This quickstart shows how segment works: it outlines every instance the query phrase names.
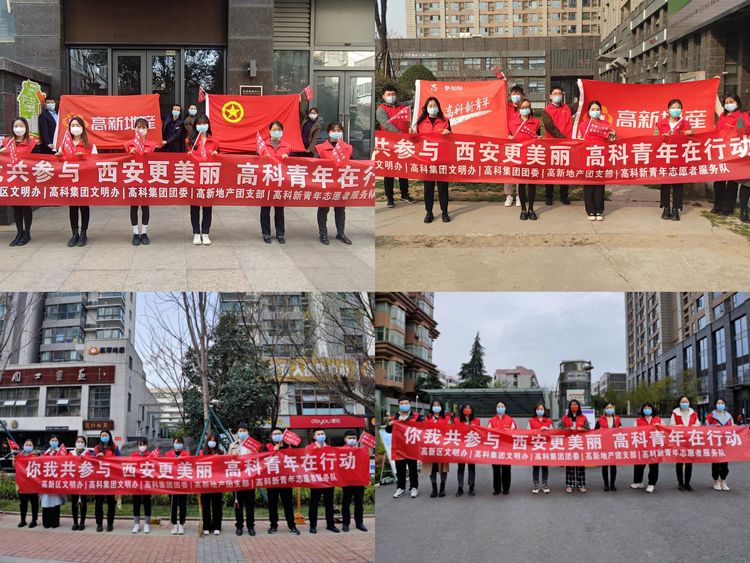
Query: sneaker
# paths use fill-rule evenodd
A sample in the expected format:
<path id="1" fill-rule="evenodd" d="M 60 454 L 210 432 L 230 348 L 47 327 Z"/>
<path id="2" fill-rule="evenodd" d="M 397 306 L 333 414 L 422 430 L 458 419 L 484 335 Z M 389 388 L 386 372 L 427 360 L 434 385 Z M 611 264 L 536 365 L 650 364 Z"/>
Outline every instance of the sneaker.
<path id="1" fill-rule="evenodd" d="M 295 527 L 296 528 L 290 528 L 289 531 L 291 533 L 298 536 L 302 533 Z"/>
<path id="2" fill-rule="evenodd" d="M 210 534 L 211 533 L 207 530 L 204 530 L 203 533 L 204 536 L 206 536 Z"/>
<path id="3" fill-rule="evenodd" d="M 184 525 L 181 524 L 177 526 L 177 531 L 178 535 L 183 535 L 184 533 Z"/>
<path id="4" fill-rule="evenodd" d="M 177 535 L 178 533 L 178 529 L 177 525 L 173 525 L 172 527 L 171 534 L 173 535 Z"/>
<path id="5" fill-rule="evenodd" d="M 693 491 L 693 487 L 689 484 L 687 482 L 684 486 L 684 489 L 689 492 L 691 492 Z"/>
<path id="6" fill-rule="evenodd" d="M 397 489 L 393 495 L 393 499 L 398 498 L 404 494 L 405 492 L 405 490 L 400 488 L 397 488 Z"/>
<path id="7" fill-rule="evenodd" d="M 642 482 L 640 483 L 632 483 L 630 486 L 631 489 L 640 489 L 644 488 L 644 486 Z"/>
<path id="8" fill-rule="evenodd" d="M 147 234 L 146 233 L 142 233 L 140 237 L 140 243 L 143 245 L 148 245 L 150 244 L 150 240 Z"/>
<path id="9" fill-rule="evenodd" d="M 588 490 L 584 487 L 579 487 L 579 489 L 578 489 L 580 493 L 586 493 L 587 491 Z"/>
<path id="10" fill-rule="evenodd" d="M 596 219 L 596 215 L 592 213 L 588 215 L 588 219 L 591 221 L 595 221 Z"/>
<path id="11" fill-rule="evenodd" d="M 407 196 L 402 196 L 399 198 L 401 202 L 402 201 L 410 203 L 414 203 L 418 201 L 410 195 L 405 195 Z"/>
<path id="12" fill-rule="evenodd" d="M 515 204 L 516 207 L 521 207 L 521 206 L 520 197 L 519 199 L 517 195 L 516 197 Z"/>
<path id="13" fill-rule="evenodd" d="M 132 532 L 134 534 L 138 533 L 140 530 L 140 524 L 136 523 L 133 527 Z"/>
<path id="14" fill-rule="evenodd" d="M 143 530 L 144 534 L 149 534 L 151 530 L 150 525 L 151 524 L 145 523 L 144 526 Z"/>
<path id="15" fill-rule="evenodd" d="M 412 488 L 410 492 L 411 499 L 412 498 L 416 498 L 418 495 L 418 489 L 416 488 Z"/>
<path id="16" fill-rule="evenodd" d="M 571 494 L 573 490 L 571 486 L 570 488 L 569 486 L 565 488 L 565 492 Z"/>
<path id="17" fill-rule="evenodd" d="M 388 201 L 386 205 L 388 209 L 389 208 L 394 208 L 395 206 L 394 202 L 392 201 Z"/>
<path id="18" fill-rule="evenodd" d="M 538 486 L 534 486 L 532 489 L 532 494 L 539 494 L 540 490 Z"/>
<path id="19" fill-rule="evenodd" d="M 202 243 L 200 234 L 194 234 L 193 239 L 193 245 L 201 245 Z"/>
<path id="20" fill-rule="evenodd" d="M 722 487 L 721 488 L 721 483 L 719 480 L 715 480 L 713 487 L 713 489 L 717 491 L 721 491 Z"/>
<path id="21" fill-rule="evenodd" d="M 511 207 L 513 204 L 513 196 L 511 195 L 507 195 L 506 198 L 505 203 L 505 207 Z"/>
<path id="22" fill-rule="evenodd" d="M 135 246 L 139 246 L 141 243 L 140 235 L 138 234 L 133 234 L 132 237 L 132 245 Z"/>
<path id="23" fill-rule="evenodd" d="M 600 214 L 596 214 L 596 220 L 599 221 L 603 221 L 603 214 L 599 213 Z"/>
<path id="24" fill-rule="evenodd" d="M 213 533 L 213 535 L 217 536 L 221 534 L 220 530 L 214 530 Z"/>
<path id="25" fill-rule="evenodd" d="M 655 488 L 654 485 L 648 485 L 646 488 L 646 492 L 649 493 L 653 493 Z"/>
<path id="26" fill-rule="evenodd" d="M 212 244 L 208 234 L 203 234 L 202 237 L 202 244 L 207 246 Z"/>
<path id="27" fill-rule="evenodd" d="M 722 491 L 728 491 L 732 490 L 728 487 L 726 480 L 722 480 L 721 483 L 721 487 Z"/>
<path id="28" fill-rule="evenodd" d="M 544 484 L 542 489 L 543 491 L 543 493 L 547 494 L 551 492 L 548 485 L 546 484 Z"/>

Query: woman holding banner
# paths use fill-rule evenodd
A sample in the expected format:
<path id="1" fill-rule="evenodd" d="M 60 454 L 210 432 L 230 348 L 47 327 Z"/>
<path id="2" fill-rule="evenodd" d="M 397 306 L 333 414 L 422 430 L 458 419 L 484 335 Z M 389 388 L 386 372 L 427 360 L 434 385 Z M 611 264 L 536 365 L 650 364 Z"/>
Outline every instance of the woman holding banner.
<path id="1" fill-rule="evenodd" d="M 533 117 L 533 111 L 531 107 L 531 103 L 527 98 L 523 98 L 520 103 L 518 120 L 514 123 L 510 130 L 510 138 L 517 141 L 521 141 L 540 138 L 541 133 L 540 130 L 541 126 L 540 121 Z M 518 184 L 518 196 L 521 202 L 521 207 L 520 220 L 537 220 L 537 216 L 534 210 L 534 205 L 536 194 L 536 184 Z"/>
<path id="2" fill-rule="evenodd" d="M 218 156 L 220 148 L 219 141 L 212 137 L 209 118 L 205 115 L 200 115 L 195 122 L 195 128 L 197 132 L 196 138 L 189 151 L 191 155 L 200 160 L 205 160 L 209 156 Z M 190 205 L 190 212 L 191 222 L 193 233 L 193 245 L 210 245 L 211 241 L 209 235 L 212 219 L 212 206 L 204 206 Z M 201 209 L 203 214 L 201 222 Z"/>
<path id="3" fill-rule="evenodd" d="M 141 530 L 140 523 L 140 519 L 141 506 L 143 506 L 145 522 L 143 528 L 144 535 L 150 533 L 151 515 L 151 495 L 144 495 L 132 494 L 134 525 L 131 533 L 137 533 Z M 145 438 L 139 438 L 136 449 L 131 453 L 131 457 L 141 458 L 145 458 L 151 455 L 148 449 L 148 440 Z"/>
<path id="4" fill-rule="evenodd" d="M 98 152 L 95 145 L 89 143 L 84 120 L 75 115 L 68 123 L 68 130 L 63 139 L 62 145 L 55 154 L 67 160 L 82 158 Z M 87 233 L 90 217 L 90 206 L 69 206 L 69 217 L 72 237 L 68 242 L 68 247 L 84 247 L 87 243 Z M 79 212 L 80 214 L 80 232 L 79 229 Z"/>
<path id="5" fill-rule="evenodd" d="M 267 533 L 272 534 L 277 533 L 279 516 L 278 511 L 278 502 L 280 496 L 287 525 L 290 533 L 301 535 L 296 526 L 293 507 L 293 487 L 282 487 L 280 488 L 267 488 L 269 520 L 270 525 Z M 292 447 L 283 441 L 283 429 L 274 426 L 271 430 L 271 442 L 266 444 L 266 450 L 273 452 L 291 448 Z"/>
<path id="6" fill-rule="evenodd" d="M 31 505 L 31 521 L 28 525 L 29 528 L 35 528 L 38 524 L 39 494 L 35 493 L 19 493 L 19 498 L 20 504 L 19 508 L 20 516 L 20 521 L 17 527 L 20 528 L 27 526 L 27 516 L 29 505 Z M 30 439 L 26 439 L 23 444 L 23 449 L 15 455 L 25 457 L 38 455 L 34 452 L 34 442 Z M 15 466 L 15 456 L 13 456 L 13 466 Z M 18 492 L 18 485 L 16 484 L 16 489 Z"/>
<path id="7" fill-rule="evenodd" d="M 706 426 L 731 426 L 734 424 L 732 415 L 726 411 L 726 401 L 720 397 L 715 404 L 715 409 L 706 416 Z M 730 491 L 726 481 L 729 471 L 727 462 L 720 463 L 712 463 L 712 476 L 714 480 L 713 488 L 718 491 Z"/>
<path id="8" fill-rule="evenodd" d="M 673 99 L 668 102 L 668 116 L 659 121 L 654 131 L 654 134 L 665 138 L 672 137 L 679 135 L 693 135 L 693 129 L 691 123 L 682 117 L 682 102 L 678 99 Z M 683 184 L 662 184 L 660 188 L 660 206 L 663 210 L 661 218 L 665 220 L 670 220 L 679 221 L 680 217 L 679 213 L 683 207 L 683 192 L 684 188 Z M 670 204 L 670 191 L 671 193 L 671 207 Z"/>
<path id="9" fill-rule="evenodd" d="M 615 139 L 615 131 L 602 120 L 601 110 L 602 108 L 600 101 L 593 100 L 588 104 L 585 125 L 579 128 L 579 138 L 588 141 L 599 141 L 603 140 L 612 141 Z M 583 185 L 585 208 L 589 221 L 603 221 L 603 217 L 605 201 L 604 187 L 603 183 L 598 185 Z"/>
<path id="10" fill-rule="evenodd" d="M 338 122 L 333 122 L 328 124 L 327 131 L 328 139 L 322 143 L 315 145 L 315 153 L 318 158 L 333 160 L 337 160 L 335 151 L 342 155 L 344 160 L 350 159 L 353 151 L 352 146 L 343 141 L 344 126 Z M 334 216 L 336 229 L 337 233 L 335 238 L 347 245 L 351 245 L 352 241 L 345 235 L 346 207 L 334 207 Z M 318 207 L 317 218 L 320 242 L 325 245 L 329 244 L 327 225 L 327 219 L 330 207 Z"/>
<path id="11" fill-rule="evenodd" d="M 235 534 L 240 537 L 243 533 L 243 526 L 247 526 L 248 535 L 255 536 L 256 534 L 254 526 L 255 520 L 255 489 L 234 490 L 235 526 Z M 228 455 L 246 455 L 256 452 L 245 446 L 245 444 L 249 437 L 249 427 L 248 423 L 243 422 L 238 425 L 237 432 L 237 440 L 230 444 Z"/>
<path id="12" fill-rule="evenodd" d="M 604 413 L 597 421 L 595 425 L 595 429 L 612 428 L 620 428 L 622 424 L 619 416 L 615 415 L 615 409 L 614 404 L 608 403 L 604 409 Z M 602 466 L 602 467 L 602 473 L 604 484 L 604 492 L 617 491 L 616 487 L 617 465 Z"/>
<path id="13" fill-rule="evenodd" d="M 475 479 L 475 473 L 476 471 L 475 464 L 469 464 L 459 463 L 457 467 L 457 471 L 458 489 L 456 494 L 457 498 L 461 496 L 465 493 L 463 489 L 465 469 L 468 464 L 468 477 L 469 495 L 474 497 Z M 481 420 L 475 416 L 474 410 L 470 403 L 466 403 L 461 408 L 458 422 L 462 424 L 481 426 Z"/>
<path id="14" fill-rule="evenodd" d="M 546 408 L 543 402 L 538 402 L 534 408 L 534 416 L 528 421 L 527 429 L 534 430 L 549 430 L 552 426 L 552 420 L 546 417 Z M 548 466 L 533 466 L 532 471 L 533 485 L 532 494 L 538 494 L 540 490 L 539 485 L 539 474 L 541 468 L 542 491 L 546 494 L 550 493 L 548 482 L 548 478 L 549 470 Z"/>
<path id="15" fill-rule="evenodd" d="M 292 145 L 283 139 L 283 122 L 276 120 L 271 123 L 269 127 L 269 132 L 270 142 L 265 145 L 265 154 L 259 154 L 259 156 L 268 156 L 269 158 L 282 160 L 288 158 L 292 151 Z M 285 244 L 285 229 L 284 206 L 274 206 L 274 224 L 276 232 L 276 238 L 280 244 Z M 271 244 L 270 206 L 262 206 L 260 210 L 260 221 L 263 239 L 266 244 Z"/>
<path id="16" fill-rule="evenodd" d="M 696 427 L 701 425 L 700 421 L 697 414 L 690 406 L 690 399 L 686 396 L 682 396 L 679 402 L 679 406 L 672 411 L 670 425 L 675 426 L 685 426 Z M 678 489 L 681 491 L 694 491 L 690 483 L 692 472 L 692 463 L 676 463 L 676 472 L 678 483 Z"/>
<path id="17" fill-rule="evenodd" d="M 416 123 L 416 128 L 411 128 L 410 133 L 425 134 L 450 134 L 451 130 L 450 122 L 444 115 L 437 97 L 431 96 L 426 99 Z M 449 194 L 447 181 L 424 180 L 424 199 L 426 211 L 424 223 L 431 223 L 434 219 L 433 211 L 435 186 L 437 182 L 439 200 L 443 222 L 451 222 L 448 212 Z"/>
<path id="18" fill-rule="evenodd" d="M 511 465 L 499 465 L 493 464 L 493 495 L 497 495 L 501 493 L 505 495 L 509 494 L 511 483 Z M 488 422 L 488 427 L 499 430 L 507 429 L 512 430 L 518 429 L 514 420 L 506 413 L 507 407 L 503 401 L 496 403 L 496 415 L 491 418 Z"/>
<path id="19" fill-rule="evenodd" d="M 170 521 L 172 525 L 171 535 L 183 535 L 186 516 L 187 494 L 173 494 L 168 497 L 170 497 Z M 173 449 L 165 453 L 164 457 L 175 459 L 190 456 L 184 450 L 184 442 L 183 438 L 178 436 L 173 439 Z"/>
<path id="20" fill-rule="evenodd" d="M 727 93 L 723 96 L 722 107 L 722 111 L 717 113 L 716 126 L 715 128 L 718 133 L 730 131 L 737 129 L 743 129 L 747 126 L 741 110 L 742 105 L 740 97 L 737 94 Z M 711 212 L 721 215 L 733 215 L 737 199 L 738 181 L 732 180 L 722 180 L 714 182 L 714 206 Z M 747 201 L 745 201 L 745 207 L 747 207 Z"/>
<path id="21" fill-rule="evenodd" d="M 72 531 L 81 531 L 85 529 L 85 522 L 87 510 L 87 495 L 83 494 L 71 494 L 71 505 L 73 520 Z M 86 439 L 82 436 L 76 437 L 75 447 L 71 453 L 76 456 L 89 456 L 93 454 L 86 447 Z"/>
<path id="22" fill-rule="evenodd" d="M 430 497 L 444 497 L 447 474 L 449 470 L 449 464 L 437 462 L 423 462 L 423 471 L 429 475 L 432 486 L 432 492 Z M 433 426 L 444 427 L 452 423 L 452 418 L 446 415 L 442 402 L 438 400 L 434 400 L 431 405 L 431 412 L 424 418 L 426 425 Z M 438 492 L 437 477 L 440 472 L 440 487 Z"/>
<path id="23" fill-rule="evenodd" d="M 0 153 L 6 153 L 15 154 L 19 159 L 33 152 L 37 144 L 35 140 L 30 137 L 28 123 L 26 119 L 19 116 L 14 119 L 12 126 L 13 135 L 9 135 L 6 139 L 4 144 L 0 149 Z M 30 230 L 32 222 L 32 206 L 12 206 L 14 219 L 17 230 L 17 236 L 11 241 L 10 246 L 25 246 L 31 239 L 30 234 Z"/>
<path id="24" fill-rule="evenodd" d="M 125 151 L 132 154 L 143 154 L 154 151 L 157 147 L 156 143 L 147 139 L 148 129 L 148 121 L 143 118 L 138 118 L 135 123 L 135 136 L 133 140 L 129 141 L 125 144 Z M 137 246 L 141 244 L 148 245 L 150 241 L 147 234 L 147 230 L 150 217 L 150 206 L 141 206 L 142 227 L 139 234 L 138 219 L 138 205 L 130 206 L 130 217 L 133 234 L 132 241 L 132 246 Z"/>
<path id="25" fill-rule="evenodd" d="M 208 535 L 212 533 L 217 536 L 221 534 L 221 527 L 223 511 L 223 492 L 215 492 L 211 493 L 201 493 L 200 498 L 202 513 L 203 535 Z M 219 447 L 217 436 L 213 433 L 208 433 L 204 447 L 201 453 L 202 456 L 219 455 L 223 453 Z"/>
<path id="26" fill-rule="evenodd" d="M 42 519 L 44 528 L 58 528 L 60 523 L 60 506 L 65 503 L 66 499 L 65 495 L 47 493 L 40 494 L 40 502 L 42 509 Z M 49 448 L 45 451 L 43 455 L 50 456 L 65 455 L 67 452 L 57 436 L 53 434 L 49 441 Z"/>
<path id="27" fill-rule="evenodd" d="M 95 497 L 95 518 L 97 526 L 96 531 L 103 532 L 103 522 L 104 518 L 103 511 L 103 505 L 106 500 L 107 506 L 107 532 L 113 531 L 116 503 L 114 495 L 101 495 L 97 494 Z M 115 445 L 109 430 L 103 430 L 100 434 L 100 443 L 94 449 L 94 457 L 101 458 L 112 457 L 121 455 L 119 448 Z"/>
<path id="28" fill-rule="evenodd" d="M 572 399 L 569 403 L 566 415 L 562 417 L 559 424 L 559 428 L 577 431 L 582 431 L 590 429 L 588 420 L 581 410 L 580 404 L 576 399 Z M 574 488 L 579 490 L 582 494 L 587 491 L 585 485 L 586 470 L 585 466 L 565 466 L 566 478 L 566 493 L 572 493 Z"/>
<path id="29" fill-rule="evenodd" d="M 654 407 L 652 403 L 647 402 L 643 404 L 640 412 L 641 416 L 636 420 L 636 427 L 649 427 L 662 424 L 662 419 L 653 414 Z M 653 493 L 659 476 L 659 463 L 649 464 L 648 481 L 646 488 L 646 493 Z M 629 486 L 633 489 L 642 489 L 645 465 L 635 465 L 633 483 Z"/>

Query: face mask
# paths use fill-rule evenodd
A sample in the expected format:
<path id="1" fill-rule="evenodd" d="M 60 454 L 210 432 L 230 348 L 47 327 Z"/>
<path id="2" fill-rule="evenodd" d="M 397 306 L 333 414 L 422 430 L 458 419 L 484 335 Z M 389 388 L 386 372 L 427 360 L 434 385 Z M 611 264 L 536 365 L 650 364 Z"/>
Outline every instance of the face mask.
<path id="1" fill-rule="evenodd" d="M 101 438 L 100 438 L 102 443 L 106 444 L 108 443 L 110 439 L 108 435 L 103 435 L 105 436 L 101 436 Z"/>
<path id="2" fill-rule="evenodd" d="M 211 440 L 207 442 L 208 447 L 212 449 L 215 448 L 217 444 L 216 441 Z"/>
<path id="3" fill-rule="evenodd" d="M 517 104 L 519 101 L 520 103 L 521 96 L 516 94 L 512 94 L 510 97 L 512 103 Z"/>
<path id="4" fill-rule="evenodd" d="M 179 443 L 174 443 L 174 450 L 179 451 L 181 451 L 183 448 L 184 447 L 183 444 Z"/>
<path id="5" fill-rule="evenodd" d="M 70 132 L 73 136 L 77 136 L 82 135 L 83 131 L 82 127 L 78 126 L 74 126 L 70 128 Z"/>
<path id="6" fill-rule="evenodd" d="M 737 108 L 737 104 L 735 103 L 727 103 L 725 104 L 724 105 L 724 109 L 728 112 L 732 112 L 736 110 Z"/>
<path id="7" fill-rule="evenodd" d="M 531 109 L 529 108 L 521 108 L 519 111 L 519 113 L 523 116 L 529 116 L 531 112 Z"/>
<path id="8" fill-rule="evenodd" d="M 470 416 L 472 414 L 472 410 L 468 408 L 467 409 L 463 409 L 463 414 L 466 416 Z"/>
<path id="9" fill-rule="evenodd" d="M 651 408 L 644 408 L 643 411 L 644 416 L 651 416 L 653 411 L 652 410 Z"/>
<path id="10" fill-rule="evenodd" d="M 437 414 L 441 412 L 442 411 L 442 407 L 438 405 L 436 405 L 431 407 L 431 409 L 433 413 Z"/>
<path id="11" fill-rule="evenodd" d="M 282 434 L 273 434 L 271 437 L 273 442 L 276 443 L 277 443 L 281 442 L 282 438 Z"/>
<path id="12" fill-rule="evenodd" d="M 439 111 L 437 107 L 433 106 L 434 107 L 428 107 L 427 110 L 428 115 L 432 117 L 437 116 L 438 112 Z"/>
<path id="13" fill-rule="evenodd" d="M 578 411 L 578 406 L 576 405 L 570 407 L 570 411 L 573 413 L 577 413 Z"/>
<path id="14" fill-rule="evenodd" d="M 680 408 L 683 409 L 688 409 L 689 407 L 689 403 L 680 403 Z"/>
<path id="15" fill-rule="evenodd" d="M 608 415 L 613 415 L 615 411 L 614 410 L 613 408 L 609 408 L 605 409 L 605 414 Z"/>
<path id="16" fill-rule="evenodd" d="M 343 132 L 338 131 L 334 131 L 329 134 L 329 138 L 334 141 L 338 141 L 342 140 L 343 136 Z"/>
<path id="17" fill-rule="evenodd" d="M 350 438 L 346 440 L 347 445 L 352 446 L 356 446 L 357 441 L 356 438 Z"/>
<path id="18" fill-rule="evenodd" d="M 201 124 L 196 126 L 196 130 L 199 131 L 197 132 L 202 134 L 208 132 L 208 124 Z"/>
<path id="19" fill-rule="evenodd" d="M 172 114 L 173 118 L 176 119 L 180 116 L 180 111 L 174 111 L 173 109 Z"/>
<path id="20" fill-rule="evenodd" d="M 283 135 L 283 131 L 278 130 L 274 130 L 270 132 L 270 135 L 271 139 L 279 140 L 281 139 Z"/>
<path id="21" fill-rule="evenodd" d="M 77 442 L 76 444 L 76 448 L 79 450 L 81 450 L 85 448 L 85 443 L 81 442 Z"/>
<path id="22" fill-rule="evenodd" d="M 721 411 L 725 411 L 726 407 L 726 405 L 724 404 L 717 404 L 716 406 L 716 410 Z"/>
<path id="23" fill-rule="evenodd" d="M 545 414 L 545 410 L 539 409 L 540 410 L 536 410 L 536 415 L 541 417 L 542 416 Z"/>
<path id="24" fill-rule="evenodd" d="M 243 441 L 247 439 L 248 437 L 248 432 L 244 431 L 240 431 L 239 433 L 238 431 L 238 438 Z"/>
<path id="25" fill-rule="evenodd" d="M 315 440 L 319 443 L 321 443 L 325 442 L 326 438 L 326 435 L 324 434 L 320 434 L 315 436 Z"/>
<path id="26" fill-rule="evenodd" d="M 318 118 L 318 114 L 314 113 L 310 113 L 309 115 L 309 119 L 313 121 L 314 121 Z"/>
<path id="27" fill-rule="evenodd" d="M 408 404 L 400 404 L 399 406 L 399 410 L 404 413 L 409 412 L 410 408 L 410 405 Z"/>
<path id="28" fill-rule="evenodd" d="M 59 444 L 60 443 L 56 440 L 51 440 L 49 443 L 52 448 L 57 448 Z"/>
<path id="29" fill-rule="evenodd" d="M 601 114 L 600 110 L 595 110 L 591 109 L 593 110 L 589 110 L 589 114 L 590 118 L 594 119 L 598 119 L 599 118 Z"/>
<path id="30" fill-rule="evenodd" d="M 138 450 L 142 453 L 146 452 L 147 448 L 147 446 L 145 445 L 139 445 L 138 448 Z"/>
<path id="31" fill-rule="evenodd" d="M 555 104 L 560 104 L 562 101 L 562 96 L 560 95 L 556 95 L 552 96 L 552 102 Z"/>
<path id="32" fill-rule="evenodd" d="M 504 407 L 497 407 L 496 410 L 497 414 L 501 416 L 505 414 L 506 410 L 506 408 Z"/>
<path id="33" fill-rule="evenodd" d="M 189 115 L 192 116 L 196 116 L 197 114 L 197 110 L 195 109 L 190 109 L 189 111 Z"/>
<path id="34" fill-rule="evenodd" d="M 24 452 L 27 453 L 31 453 L 33 450 L 34 449 L 33 446 L 25 445 L 23 448 Z"/>
<path id="35" fill-rule="evenodd" d="M 140 128 L 139 130 L 138 128 L 138 133 L 143 137 L 145 137 L 147 135 L 148 129 L 146 129 Z"/>
<path id="36" fill-rule="evenodd" d="M 20 137 L 25 135 L 26 131 L 26 127 L 15 127 L 14 126 L 13 131 L 15 135 Z"/>
<path id="37" fill-rule="evenodd" d="M 672 118 L 678 118 L 681 116 L 682 110 L 681 108 L 669 108 L 669 113 Z"/>
<path id="38" fill-rule="evenodd" d="M 397 99 L 395 95 L 385 96 L 385 100 L 387 104 L 391 104 L 391 105 L 395 104 L 396 100 Z"/>
<path id="39" fill-rule="evenodd" d="M 50 103 L 46 104 L 46 109 L 50 111 L 54 111 L 56 107 L 56 104 L 54 103 Z"/>

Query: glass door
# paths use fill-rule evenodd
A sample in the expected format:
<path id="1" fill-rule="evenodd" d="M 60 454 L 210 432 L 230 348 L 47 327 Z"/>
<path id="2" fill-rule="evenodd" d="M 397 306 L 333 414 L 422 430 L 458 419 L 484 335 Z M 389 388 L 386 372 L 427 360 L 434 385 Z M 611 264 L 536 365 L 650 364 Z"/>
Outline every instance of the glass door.
<path id="1" fill-rule="evenodd" d="M 344 138 L 353 148 L 353 159 L 368 159 L 371 153 L 372 123 L 373 80 L 372 73 L 341 71 L 315 72 L 315 82 L 314 86 L 315 102 L 319 110 L 323 139 L 327 138 L 325 131 L 328 124 L 333 121 L 340 121 L 344 126 Z"/>
<path id="2" fill-rule="evenodd" d="M 145 90 L 146 84 L 145 60 L 142 51 L 114 51 L 113 54 L 115 73 L 114 95 L 137 95 L 142 94 Z"/>
<path id="3" fill-rule="evenodd" d="M 146 63 L 148 70 L 146 89 L 143 93 L 155 93 L 160 95 L 160 108 L 162 117 L 171 116 L 172 105 L 181 104 L 181 88 L 182 84 L 178 54 L 178 50 L 150 51 L 146 52 Z"/>
<path id="4" fill-rule="evenodd" d="M 334 72 L 326 72 L 324 73 L 316 73 L 314 88 L 315 99 L 313 101 L 319 112 L 319 119 L 321 126 L 321 140 L 327 139 L 327 135 L 326 130 L 329 123 L 336 121 L 343 122 L 343 115 L 342 102 L 344 98 L 342 88 L 344 83 L 343 76 L 344 73 Z"/>

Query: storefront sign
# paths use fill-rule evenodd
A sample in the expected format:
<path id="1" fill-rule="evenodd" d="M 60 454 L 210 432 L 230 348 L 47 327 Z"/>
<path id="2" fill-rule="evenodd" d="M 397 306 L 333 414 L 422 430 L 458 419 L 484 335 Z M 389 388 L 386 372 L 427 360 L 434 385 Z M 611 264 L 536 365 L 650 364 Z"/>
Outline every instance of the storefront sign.
<path id="1" fill-rule="evenodd" d="M 89 366 L 68 366 L 57 368 L 47 367 L 41 368 L 7 369 L 0 372 L 0 387 L 21 386 L 59 385 L 82 384 L 114 384 L 115 376 L 115 366 L 87 365 Z"/>

